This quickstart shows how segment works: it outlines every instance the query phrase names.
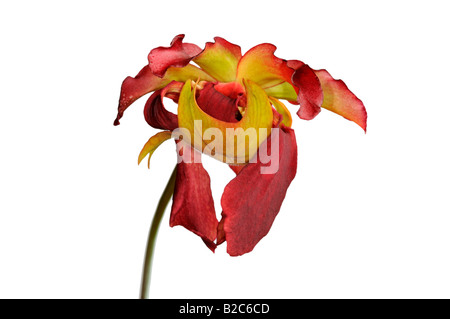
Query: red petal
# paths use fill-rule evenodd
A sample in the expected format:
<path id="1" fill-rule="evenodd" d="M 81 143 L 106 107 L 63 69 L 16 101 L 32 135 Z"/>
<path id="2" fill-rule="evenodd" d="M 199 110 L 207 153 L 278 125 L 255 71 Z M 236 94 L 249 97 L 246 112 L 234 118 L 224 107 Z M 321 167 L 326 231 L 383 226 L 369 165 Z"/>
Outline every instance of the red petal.
<path id="1" fill-rule="evenodd" d="M 210 187 L 210 177 L 203 167 L 201 163 L 194 163 L 192 159 L 192 163 L 187 163 L 183 161 L 177 164 L 176 181 L 173 198 L 172 209 L 170 219 L 170 227 L 180 225 L 193 232 L 202 238 L 209 248 L 214 251 L 215 246 L 214 241 L 217 236 L 217 231 L 218 221 L 215 214 L 214 204 Z M 192 158 L 193 160 L 195 150 L 191 149 Z"/>
<path id="2" fill-rule="evenodd" d="M 295 70 L 296 70 L 303 66 L 304 64 L 305 66 L 305 63 L 301 61 L 297 60 L 288 60 L 287 62 L 287 66 Z"/>
<path id="3" fill-rule="evenodd" d="M 367 113 L 363 103 L 351 92 L 342 80 L 335 80 L 327 71 L 322 69 L 315 72 L 320 81 L 324 96 L 322 107 L 338 114 L 349 120 L 353 121 L 366 131 L 367 117 Z"/>
<path id="4" fill-rule="evenodd" d="M 239 172 L 246 166 L 244 165 L 229 165 L 229 166 L 233 171 L 236 175 L 240 173 Z"/>
<path id="5" fill-rule="evenodd" d="M 118 113 L 113 125 L 118 125 L 121 123 L 119 121 L 122 117 L 124 112 L 132 103 L 145 94 L 155 90 L 160 89 L 166 85 L 169 81 L 165 79 L 161 79 L 153 74 L 148 66 L 146 66 L 134 77 L 128 77 L 124 80 L 122 84 L 119 102 Z"/>
<path id="6" fill-rule="evenodd" d="M 148 58 L 150 67 L 153 73 L 159 77 L 163 77 L 166 70 L 170 67 L 183 67 L 187 65 L 190 61 L 202 51 L 197 45 L 189 43 L 183 43 L 184 35 L 182 34 L 176 36 L 172 41 L 170 47 L 159 47 L 152 50 L 149 54 Z"/>
<path id="7" fill-rule="evenodd" d="M 294 131 L 284 126 L 281 130 L 273 129 L 274 138 L 279 138 L 279 168 L 277 172 L 272 174 L 261 174 L 261 168 L 267 165 L 261 163 L 259 156 L 257 163 L 248 163 L 241 171 L 226 187 L 221 200 L 223 211 L 223 228 L 227 244 L 227 252 L 232 256 L 237 256 L 250 252 L 255 246 L 268 232 L 280 208 L 288 187 L 295 176 L 297 165 L 297 148 Z M 271 140 L 270 137 L 267 141 L 268 154 L 271 154 Z"/>
<path id="8" fill-rule="evenodd" d="M 172 131 L 178 127 L 178 116 L 168 111 L 165 108 L 162 101 L 163 93 L 162 89 L 154 92 L 147 101 L 144 110 L 144 116 L 147 123 L 151 126 L 158 129 L 168 130 Z"/>
<path id="9" fill-rule="evenodd" d="M 219 120 L 229 122 L 237 122 L 236 117 L 238 110 L 236 103 L 236 99 L 232 99 L 216 90 L 213 83 L 207 83 L 202 90 L 198 91 L 197 103 L 202 110 L 211 116 Z"/>
<path id="10" fill-rule="evenodd" d="M 226 241 L 224 229 L 223 230 L 224 224 L 224 219 L 222 218 L 218 225 L 217 234 L 217 246 L 221 244 Z"/>
<path id="11" fill-rule="evenodd" d="M 171 99 L 176 103 L 178 103 L 178 101 L 179 95 L 184 84 L 183 82 L 172 81 L 172 82 L 161 90 L 161 97 L 167 97 Z"/>
<path id="12" fill-rule="evenodd" d="M 292 77 L 292 82 L 299 90 L 297 100 L 300 104 L 300 108 L 297 114 L 301 119 L 310 120 L 312 119 L 320 113 L 323 100 L 323 94 L 320 81 L 312 69 L 306 64 L 299 61 L 294 61 L 298 63 L 294 64 L 298 67 Z M 293 61 L 290 61 L 290 65 L 294 66 L 292 63 Z"/>
<path id="13" fill-rule="evenodd" d="M 217 246 L 221 244 L 226 241 L 226 236 L 224 230 L 224 218 L 221 218 L 221 219 L 218 225 L 217 234 Z M 245 166 L 246 165 L 229 165 L 229 166 L 233 171 L 237 176 L 240 172 Z M 222 214 L 223 216 L 223 211 Z"/>
<path id="14" fill-rule="evenodd" d="M 242 85 L 236 82 L 231 82 L 227 83 L 219 83 L 214 86 L 215 89 L 219 92 L 233 99 L 237 99 L 237 97 L 242 95 L 246 93 Z"/>

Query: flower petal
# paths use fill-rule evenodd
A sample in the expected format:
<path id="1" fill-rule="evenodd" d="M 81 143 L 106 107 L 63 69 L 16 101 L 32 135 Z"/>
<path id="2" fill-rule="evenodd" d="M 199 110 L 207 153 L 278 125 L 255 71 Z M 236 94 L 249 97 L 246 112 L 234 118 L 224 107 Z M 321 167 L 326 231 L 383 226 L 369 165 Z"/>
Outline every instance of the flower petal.
<path id="1" fill-rule="evenodd" d="M 231 82 L 229 83 L 217 83 L 214 87 L 217 91 L 233 99 L 236 99 L 240 96 L 245 94 L 245 91 L 242 85 L 236 82 Z"/>
<path id="2" fill-rule="evenodd" d="M 287 61 L 279 58 L 274 55 L 276 48 L 277 47 L 271 44 L 266 43 L 255 46 L 251 49 L 243 56 L 238 65 L 237 80 L 241 83 L 243 78 L 251 80 L 265 89 L 280 84 L 285 81 L 290 82 L 294 70 L 287 66 Z"/>
<path id="3" fill-rule="evenodd" d="M 179 94 L 184 84 L 183 82 L 172 81 L 172 82 L 161 90 L 161 96 L 162 98 L 165 97 L 171 98 L 173 101 L 177 103 L 178 102 Z"/>
<path id="4" fill-rule="evenodd" d="M 268 96 L 273 97 L 279 99 L 284 99 L 294 103 L 297 104 L 297 98 L 298 94 L 296 90 L 289 82 L 284 82 L 282 83 L 272 87 L 266 88 L 265 91 L 266 92 Z"/>
<path id="5" fill-rule="evenodd" d="M 301 61 L 297 60 L 288 60 L 287 62 L 287 66 L 295 70 L 296 70 L 303 66 L 304 64 L 305 66 L 305 63 Z"/>
<path id="6" fill-rule="evenodd" d="M 291 127 L 292 123 L 292 117 L 289 111 L 285 105 L 277 99 L 272 97 L 269 97 L 269 99 L 275 109 L 278 113 L 282 115 L 282 119 L 281 123 L 285 126 L 287 127 Z"/>
<path id="7" fill-rule="evenodd" d="M 300 103 L 300 108 L 297 114 L 301 119 L 310 120 L 312 119 L 320 113 L 323 100 L 323 94 L 320 81 L 312 69 L 306 64 L 302 64 L 294 73 L 292 77 L 292 82 L 299 90 L 297 101 Z"/>
<path id="8" fill-rule="evenodd" d="M 210 76 L 202 70 L 195 66 L 189 64 L 182 68 L 176 67 L 172 67 L 167 70 L 163 78 L 166 79 L 170 82 L 173 81 L 184 82 L 189 79 L 193 81 L 204 81 L 213 82 L 216 80 Z"/>
<path id="9" fill-rule="evenodd" d="M 222 218 L 219 223 L 218 225 L 217 234 L 217 242 L 216 244 L 217 246 L 222 244 L 222 243 L 226 241 L 224 229 L 223 230 L 224 223 L 224 219 Z"/>
<path id="10" fill-rule="evenodd" d="M 153 93 L 147 101 L 144 110 L 144 116 L 147 123 L 154 128 L 168 130 L 172 131 L 178 127 L 178 116 L 168 111 L 164 106 L 162 100 L 162 89 Z"/>
<path id="11" fill-rule="evenodd" d="M 356 123 L 366 132 L 367 117 L 367 113 L 362 101 L 355 96 L 348 88 L 342 80 L 335 80 L 325 69 L 315 71 L 315 73 L 319 79 L 321 84 L 324 96 L 322 107 L 327 109 L 340 115 L 347 119 Z"/>
<path id="12" fill-rule="evenodd" d="M 217 236 L 217 231 L 218 221 L 216 217 L 214 205 L 210 185 L 210 177 L 203 167 L 201 163 L 194 163 L 193 159 L 195 150 L 191 149 L 192 160 L 190 164 L 183 161 L 177 164 L 176 181 L 173 198 L 172 209 L 170 219 L 170 227 L 180 225 L 193 232 L 202 238 L 209 248 L 214 251 L 215 246 L 214 241 Z"/>
<path id="13" fill-rule="evenodd" d="M 172 67 L 168 69 L 163 78 L 158 77 L 151 72 L 149 66 L 145 66 L 135 77 L 128 77 L 123 81 L 121 91 L 119 102 L 118 113 L 114 123 L 114 125 L 119 125 L 124 112 L 132 103 L 142 96 L 150 92 L 164 88 L 167 85 L 172 81 L 185 82 L 190 79 L 197 81 L 197 80 L 204 81 L 214 81 L 214 79 L 197 67 L 192 65 L 188 65 L 182 68 Z"/>
<path id="14" fill-rule="evenodd" d="M 142 96 L 152 91 L 162 88 L 170 82 L 166 79 L 162 79 L 158 77 L 153 74 L 148 66 L 146 66 L 134 77 L 128 77 L 124 80 L 122 84 L 119 102 L 118 113 L 113 125 L 118 125 L 121 123 L 119 121 L 122 117 L 125 110 L 135 101 Z"/>
<path id="15" fill-rule="evenodd" d="M 235 174 L 237 175 L 245 166 L 246 165 L 229 165 L 230 169 L 232 169 Z"/>
<path id="16" fill-rule="evenodd" d="M 189 82 L 186 82 L 180 94 L 178 106 L 178 119 L 179 127 L 187 129 L 190 132 L 191 138 L 188 142 L 198 150 L 204 152 L 210 146 L 203 138 L 207 130 L 211 129 L 222 135 L 223 149 L 214 149 L 214 154 L 210 153 L 208 154 L 217 159 L 230 164 L 237 163 L 246 163 L 253 157 L 261 143 L 270 135 L 270 131 L 272 127 L 273 115 L 272 108 L 265 93 L 259 86 L 252 82 L 244 80 L 244 84 L 247 94 L 247 105 L 242 118 L 239 122 L 233 123 L 222 121 L 211 116 L 202 110 L 198 105 L 195 99 L 195 90 L 192 90 Z M 253 129 L 255 138 L 246 138 L 246 134 Z"/>
<path id="17" fill-rule="evenodd" d="M 223 212 L 223 230 L 227 244 L 227 252 L 232 256 L 238 256 L 250 252 L 261 239 L 268 233 L 275 218 L 279 211 L 289 185 L 296 175 L 297 161 L 297 148 L 294 131 L 288 128 L 274 129 L 272 136 L 279 139 L 279 170 L 272 174 L 261 174 L 261 169 L 264 165 L 259 158 L 257 163 L 249 163 L 240 172 L 225 188 L 221 201 Z M 267 144 L 268 154 L 272 151 L 272 138 L 267 138 Z M 224 234 L 220 234 L 221 239 Z"/>
<path id="18" fill-rule="evenodd" d="M 138 160 L 138 166 L 144 158 L 148 155 L 149 156 L 148 161 L 148 168 L 150 168 L 150 160 L 153 153 L 163 142 L 171 138 L 172 131 L 164 131 L 156 134 L 150 138 L 144 146 L 139 155 Z"/>
<path id="19" fill-rule="evenodd" d="M 216 90 L 213 83 L 207 83 L 202 90 L 198 91 L 197 103 L 202 110 L 211 116 L 222 121 L 229 122 L 237 122 L 236 117 L 237 112 L 239 112 L 237 106 L 237 99 L 232 99 Z"/>
<path id="20" fill-rule="evenodd" d="M 179 35 L 175 36 L 171 43 L 170 47 L 159 47 L 152 50 L 151 51 L 148 56 L 149 65 L 152 73 L 162 78 L 169 67 L 183 67 L 189 64 L 193 57 L 197 55 L 202 51 L 197 45 L 189 43 L 184 43 L 182 42 L 185 36 L 183 33 Z"/>
<path id="21" fill-rule="evenodd" d="M 214 37 L 215 43 L 210 42 L 206 43 L 205 49 L 197 56 L 192 60 L 210 75 L 220 82 L 233 82 L 236 78 L 237 65 L 242 56 L 240 47 L 231 43 L 220 37 Z"/>

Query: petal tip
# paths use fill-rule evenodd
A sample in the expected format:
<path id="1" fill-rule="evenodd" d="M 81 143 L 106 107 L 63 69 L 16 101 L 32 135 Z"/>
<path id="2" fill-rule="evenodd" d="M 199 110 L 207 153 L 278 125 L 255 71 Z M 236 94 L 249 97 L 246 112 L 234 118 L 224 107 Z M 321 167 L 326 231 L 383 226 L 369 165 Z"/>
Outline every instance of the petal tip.
<path id="1" fill-rule="evenodd" d="M 367 134 L 367 112 L 364 108 L 365 116 L 365 117 L 363 121 L 362 125 L 358 124 L 364 131 L 365 134 Z"/>
<path id="2" fill-rule="evenodd" d="M 202 51 L 197 45 L 189 43 L 183 43 L 184 35 L 185 34 L 181 34 L 174 37 L 169 47 L 162 47 L 162 46 L 152 49 L 148 55 L 149 66 L 153 74 L 161 78 L 163 78 L 167 70 L 171 67 L 177 67 L 179 68 L 188 65 L 190 61 Z"/>
<path id="3" fill-rule="evenodd" d="M 318 70 L 313 70 L 319 79 L 323 90 L 324 96 L 322 107 L 327 109 L 349 120 L 354 122 L 362 128 L 366 133 L 367 119 L 367 112 L 363 103 L 347 86 L 342 80 L 333 78 L 327 70 L 323 69 Z"/>

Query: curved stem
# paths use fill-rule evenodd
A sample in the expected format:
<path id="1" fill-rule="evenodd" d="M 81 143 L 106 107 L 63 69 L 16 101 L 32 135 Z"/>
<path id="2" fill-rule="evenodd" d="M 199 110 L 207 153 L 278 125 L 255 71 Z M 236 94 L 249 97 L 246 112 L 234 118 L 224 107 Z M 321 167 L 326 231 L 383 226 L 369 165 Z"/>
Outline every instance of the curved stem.
<path id="1" fill-rule="evenodd" d="M 166 208 L 171 198 L 174 191 L 175 182 L 176 176 L 176 167 L 175 167 L 159 201 L 158 205 L 153 218 L 149 233 L 146 250 L 143 270 L 141 286 L 140 299 L 148 299 L 149 297 L 152 261 L 155 248 L 156 240 L 159 227 Z"/>

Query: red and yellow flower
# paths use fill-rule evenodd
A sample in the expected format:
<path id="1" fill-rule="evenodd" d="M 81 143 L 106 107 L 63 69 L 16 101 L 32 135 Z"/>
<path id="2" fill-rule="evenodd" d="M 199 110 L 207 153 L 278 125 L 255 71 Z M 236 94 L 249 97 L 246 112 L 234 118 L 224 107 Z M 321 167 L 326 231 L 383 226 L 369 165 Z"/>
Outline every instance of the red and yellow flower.
<path id="1" fill-rule="evenodd" d="M 193 138 L 186 141 L 195 152 L 205 152 L 210 141 L 204 138 L 204 132 L 210 128 L 219 129 L 225 137 L 231 129 L 242 129 L 255 128 L 257 133 L 266 130 L 267 134 L 258 134 L 248 141 L 254 148 L 246 148 L 244 152 L 229 152 L 229 145 L 214 150 L 214 157 L 230 165 L 237 175 L 226 187 L 221 199 L 222 209 L 221 221 L 217 219 L 210 187 L 210 177 L 199 161 L 182 161 L 177 164 L 176 180 L 169 226 L 181 225 L 201 237 L 212 251 L 220 244 L 227 240 L 227 252 L 234 257 L 251 251 L 268 232 L 279 211 L 287 190 L 296 173 L 297 165 L 297 146 L 290 111 L 279 99 L 286 100 L 300 107 L 296 114 L 302 119 L 311 120 L 324 108 L 340 115 L 366 129 L 367 114 L 364 105 L 347 87 L 341 80 L 336 80 L 325 70 L 314 70 L 299 60 L 284 60 L 273 55 L 276 49 L 274 45 L 266 43 L 255 46 L 242 56 L 240 47 L 216 36 L 214 43 L 207 43 L 203 50 L 194 44 L 183 42 L 184 35 L 177 35 L 169 47 L 159 47 L 152 50 L 148 57 L 149 63 L 134 77 L 127 77 L 122 85 L 117 118 L 114 124 L 118 125 L 123 113 L 135 100 L 148 93 L 153 92 L 145 104 L 144 117 L 150 126 L 163 130 L 150 138 L 139 155 L 139 163 L 148 155 L 148 160 L 159 145 L 173 137 L 172 131 L 181 128 L 187 130 Z M 272 138 L 276 136 L 278 143 L 279 169 L 271 174 L 260 174 L 261 168 L 265 165 L 256 152 L 263 144 L 270 154 Z M 163 98 L 169 98 L 178 103 L 178 112 L 174 115 L 164 107 Z"/>

